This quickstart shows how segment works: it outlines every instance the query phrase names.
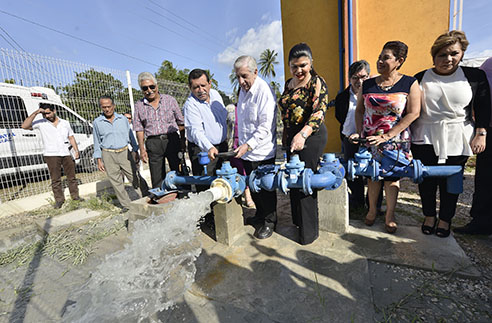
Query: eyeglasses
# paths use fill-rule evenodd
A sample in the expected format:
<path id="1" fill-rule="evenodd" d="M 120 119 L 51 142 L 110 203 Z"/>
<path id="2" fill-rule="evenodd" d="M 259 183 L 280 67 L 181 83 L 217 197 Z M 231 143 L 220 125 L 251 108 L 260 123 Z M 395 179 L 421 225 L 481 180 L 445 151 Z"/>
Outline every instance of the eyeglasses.
<path id="1" fill-rule="evenodd" d="M 355 81 L 361 80 L 365 80 L 369 78 L 369 75 L 360 76 L 354 75 L 350 78 Z"/>
<path id="2" fill-rule="evenodd" d="M 133 119 L 131 117 L 127 117 L 127 119 L 131 121 Z"/>
<path id="3" fill-rule="evenodd" d="M 142 86 L 141 88 L 143 92 L 144 90 L 144 92 L 148 90 L 150 88 L 151 90 L 155 90 L 156 86 L 157 85 L 151 85 L 147 86 Z"/>

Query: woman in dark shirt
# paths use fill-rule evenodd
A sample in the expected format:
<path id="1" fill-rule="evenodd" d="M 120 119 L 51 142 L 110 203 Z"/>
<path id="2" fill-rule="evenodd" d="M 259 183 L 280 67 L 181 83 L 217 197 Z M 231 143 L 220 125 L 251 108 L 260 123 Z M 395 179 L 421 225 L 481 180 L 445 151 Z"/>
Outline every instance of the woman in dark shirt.
<path id="1" fill-rule="evenodd" d="M 328 91 L 325 81 L 315 73 L 312 64 L 312 51 L 306 43 L 300 43 L 292 47 L 289 53 L 289 66 L 293 77 L 286 82 L 284 91 L 279 100 L 279 107 L 282 113 L 282 119 L 284 124 L 283 145 L 288 148 L 289 159 L 292 154 L 298 154 L 301 161 L 305 161 L 305 167 L 316 171 L 321 156 L 327 141 L 327 131 L 324 121 L 328 100 Z M 306 195 L 299 189 L 291 189 L 290 195 L 293 223 L 299 227 L 300 244 L 309 244 L 316 240 L 319 234 L 317 199 L 317 194 L 315 190 L 312 195 Z"/>

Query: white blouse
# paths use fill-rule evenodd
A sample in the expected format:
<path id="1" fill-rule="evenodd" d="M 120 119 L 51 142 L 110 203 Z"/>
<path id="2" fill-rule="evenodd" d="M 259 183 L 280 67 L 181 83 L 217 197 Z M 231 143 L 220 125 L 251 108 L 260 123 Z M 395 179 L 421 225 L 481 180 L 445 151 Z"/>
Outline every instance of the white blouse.
<path id="1" fill-rule="evenodd" d="M 420 84 L 422 91 L 422 106 L 420 117 L 411 125 L 412 135 L 412 144 L 432 144 L 436 155 L 439 159 L 438 163 L 444 163 L 448 156 L 470 156 L 473 154 L 470 145 L 473 136 L 474 128 L 472 121 L 466 120 L 467 111 L 465 109 L 469 104 L 472 99 L 472 89 L 460 66 L 458 68 L 452 75 L 438 75 L 432 69 L 428 69 L 425 73 Z"/>

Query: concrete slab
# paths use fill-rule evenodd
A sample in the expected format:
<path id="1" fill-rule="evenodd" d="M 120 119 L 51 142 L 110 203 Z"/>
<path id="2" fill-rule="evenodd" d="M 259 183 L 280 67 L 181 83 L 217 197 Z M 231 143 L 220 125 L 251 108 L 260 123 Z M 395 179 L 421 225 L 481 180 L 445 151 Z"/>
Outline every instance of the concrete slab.
<path id="1" fill-rule="evenodd" d="M 35 221 L 36 224 L 41 232 L 49 234 L 65 229 L 70 226 L 74 226 L 81 225 L 99 217 L 100 213 L 99 212 L 87 209 L 78 209 L 62 215 L 53 217 L 46 219 L 40 219 Z"/>
<path id="2" fill-rule="evenodd" d="M 367 227 L 360 221 L 352 220 L 350 229 L 347 233 L 341 236 L 341 238 L 352 243 L 350 249 L 367 258 L 373 260 L 400 265 L 444 272 L 453 272 L 468 277 L 479 277 L 480 273 L 473 265 L 462 249 L 452 235 L 444 239 L 433 235 L 427 236 L 421 233 L 420 227 L 412 226 L 404 226 L 400 225 L 396 234 L 389 234 L 384 231 L 384 223 L 377 223 L 371 227 Z"/>
<path id="3" fill-rule="evenodd" d="M 0 253 L 13 249 L 19 246 L 32 243 L 38 241 L 43 238 L 38 234 L 36 225 L 31 224 L 28 225 L 6 229 L 0 231 Z"/>
<path id="4" fill-rule="evenodd" d="M 230 246 L 242 235 L 244 234 L 244 227 L 243 222 L 242 209 L 240 205 L 239 205 L 234 198 L 230 203 L 223 204 L 219 203 L 215 204 L 213 208 L 215 227 L 215 234 L 217 242 Z"/>
<path id="5" fill-rule="evenodd" d="M 253 227 L 245 227 L 248 233 L 236 242 L 234 246 L 228 247 L 214 242 L 206 236 L 202 235 L 203 252 L 196 262 L 197 272 L 194 285 L 190 292 L 199 298 L 187 298 L 187 306 L 192 309 L 200 302 L 214 307 L 215 316 L 211 321 L 220 321 L 228 315 L 239 315 L 236 322 L 251 322 L 248 316 L 254 313 L 260 322 L 312 322 L 363 321 L 372 320 L 374 313 L 369 282 L 368 267 L 366 259 L 357 254 L 339 246 L 339 242 L 348 245 L 345 241 L 337 239 L 337 235 L 320 232 L 320 239 L 308 246 L 302 246 L 287 238 L 275 233 L 271 238 L 260 241 L 252 237 Z"/>

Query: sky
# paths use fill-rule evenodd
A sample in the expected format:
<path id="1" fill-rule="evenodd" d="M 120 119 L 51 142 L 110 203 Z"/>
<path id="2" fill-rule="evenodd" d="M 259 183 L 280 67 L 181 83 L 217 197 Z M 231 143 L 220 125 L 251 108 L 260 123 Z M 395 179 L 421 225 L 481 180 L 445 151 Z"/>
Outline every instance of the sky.
<path id="1" fill-rule="evenodd" d="M 279 52 L 276 82 L 284 83 L 280 0 L 219 0 L 205 1 L 187 0 L 183 1 L 169 0 L 86 0 L 82 1 L 52 0 L 1 0 L 0 17 L 0 48 L 19 47 L 31 53 L 94 65 L 138 73 L 142 71 L 156 72 L 163 60 L 169 60 L 179 69 L 205 68 L 211 71 L 224 92 L 231 93 L 232 89 L 228 78 L 235 58 L 243 54 L 250 54 L 258 59 L 261 52 L 268 48 Z M 465 57 L 492 56 L 492 20 L 490 16 L 492 0 L 464 0 L 463 29 L 467 34 L 470 44 Z M 55 32 L 23 20 L 19 17 L 59 31 Z M 97 46 L 59 33 L 65 33 L 93 43 Z M 98 46 L 110 48 L 118 53 L 109 51 Z"/>

